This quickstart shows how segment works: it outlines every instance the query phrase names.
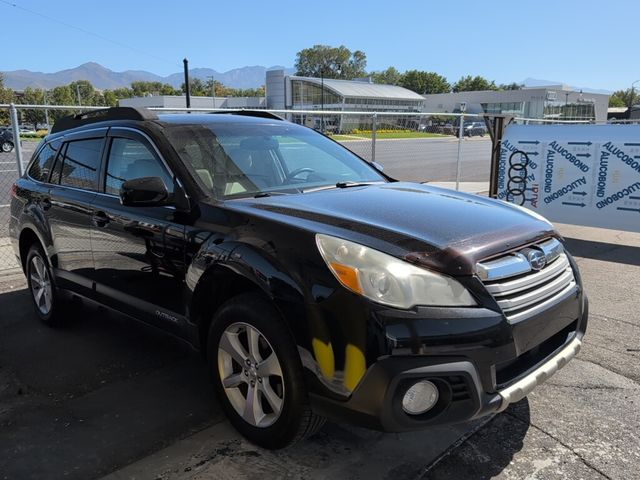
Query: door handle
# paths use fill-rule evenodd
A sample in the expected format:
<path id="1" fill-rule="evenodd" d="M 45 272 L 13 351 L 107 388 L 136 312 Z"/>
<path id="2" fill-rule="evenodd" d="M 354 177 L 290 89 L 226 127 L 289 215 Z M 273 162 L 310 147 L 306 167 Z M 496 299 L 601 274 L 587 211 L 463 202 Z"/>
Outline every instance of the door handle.
<path id="1" fill-rule="evenodd" d="M 93 214 L 92 220 L 95 226 L 99 227 L 103 227 L 107 225 L 109 223 L 109 219 L 106 213 L 102 211 L 98 211 Z"/>
<path id="2" fill-rule="evenodd" d="M 43 198 L 40 202 L 41 205 L 43 210 L 48 210 L 52 207 L 52 203 L 50 199 L 48 198 Z"/>

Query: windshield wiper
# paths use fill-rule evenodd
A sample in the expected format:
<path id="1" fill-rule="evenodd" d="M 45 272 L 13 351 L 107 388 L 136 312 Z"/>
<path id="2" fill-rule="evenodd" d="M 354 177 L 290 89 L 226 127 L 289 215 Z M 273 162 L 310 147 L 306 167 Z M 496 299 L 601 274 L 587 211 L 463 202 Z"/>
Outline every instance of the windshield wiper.
<path id="1" fill-rule="evenodd" d="M 348 181 L 344 181 L 342 182 L 337 182 L 335 186 L 337 188 L 341 188 L 341 189 L 345 188 L 361 186 L 367 186 L 377 182 L 360 182 Z"/>
<path id="2" fill-rule="evenodd" d="M 330 189 L 335 189 L 337 188 L 342 189 L 352 187 L 363 186 L 367 186 L 375 184 L 384 183 L 382 182 L 362 182 L 346 181 L 342 181 L 332 185 L 326 185 L 308 189 L 303 190 L 303 193 L 308 193 L 313 192 Z"/>
<path id="3" fill-rule="evenodd" d="M 253 198 L 261 198 L 268 197 L 276 195 L 290 195 L 290 193 L 284 192 L 272 191 L 274 192 L 263 191 L 265 192 L 260 192 L 255 194 Z"/>

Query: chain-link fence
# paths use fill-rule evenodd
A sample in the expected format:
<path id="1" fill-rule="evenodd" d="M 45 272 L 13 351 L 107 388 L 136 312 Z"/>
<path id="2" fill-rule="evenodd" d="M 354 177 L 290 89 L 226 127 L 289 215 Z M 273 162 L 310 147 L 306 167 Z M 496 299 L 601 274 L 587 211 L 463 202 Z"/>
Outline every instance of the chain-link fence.
<path id="1" fill-rule="evenodd" d="M 489 185 L 492 145 L 483 116 L 471 114 L 440 114 L 413 112 L 372 112 L 275 110 L 270 111 L 289 120 L 312 128 L 325 134 L 366 160 L 378 163 L 388 175 L 399 180 L 418 182 L 446 182 L 457 189 L 458 182 L 477 182 Z M 11 139 L 11 146 L 2 144 L 0 155 L 0 272 L 18 266 L 8 240 L 8 229 L 10 210 L 11 187 L 20 174 L 18 159 L 21 154 L 23 165 L 27 164 L 37 146 L 44 131 L 23 133 L 21 142 L 16 145 Z M 25 130 L 24 120 L 41 116 L 29 114 L 35 110 L 47 110 L 45 117 L 53 121 L 57 118 L 83 110 L 90 110 L 98 107 L 16 105 L 15 118 L 18 131 Z M 14 139 L 9 106 L 0 106 L 0 129 L 10 132 L 5 137 Z M 516 123 L 582 123 L 547 120 L 515 118 Z M 160 113 L 183 112 L 188 109 L 170 109 L 154 108 Z M 192 108 L 193 113 L 206 113 L 212 110 Z"/>
<path id="2" fill-rule="evenodd" d="M 19 132 L 18 127 L 11 122 L 11 113 L 9 109 L 2 109 L 0 117 L 4 122 L 0 124 L 0 273 L 7 270 L 17 268 L 18 264 L 10 243 L 9 236 L 10 205 L 11 189 L 14 183 L 20 174 L 18 162 L 18 153 L 21 146 L 19 138 L 19 133 L 15 134 L 14 129 Z"/>

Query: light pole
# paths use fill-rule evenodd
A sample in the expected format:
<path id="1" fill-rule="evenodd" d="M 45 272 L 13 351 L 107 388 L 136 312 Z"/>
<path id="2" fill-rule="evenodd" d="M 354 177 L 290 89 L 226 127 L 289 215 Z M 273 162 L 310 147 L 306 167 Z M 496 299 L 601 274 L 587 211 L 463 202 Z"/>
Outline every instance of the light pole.
<path id="1" fill-rule="evenodd" d="M 213 107 L 215 110 L 216 106 L 215 85 L 215 79 L 213 75 L 211 75 L 207 77 L 207 78 L 211 79 L 212 85 L 212 91 Z"/>

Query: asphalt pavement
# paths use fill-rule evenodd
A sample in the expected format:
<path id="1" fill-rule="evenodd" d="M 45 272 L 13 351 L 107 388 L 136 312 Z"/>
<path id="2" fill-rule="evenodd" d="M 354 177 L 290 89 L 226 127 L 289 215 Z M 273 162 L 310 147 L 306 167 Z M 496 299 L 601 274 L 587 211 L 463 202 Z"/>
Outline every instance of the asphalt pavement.
<path id="1" fill-rule="evenodd" d="M 418 182 L 435 181 L 452 181 L 456 179 L 459 142 L 455 137 L 404 139 L 391 139 L 377 140 L 375 147 L 375 161 L 383 165 L 385 173 L 399 180 Z M 480 137 L 464 138 L 461 145 L 461 157 L 460 180 L 466 182 L 489 181 L 491 150 L 491 141 L 488 137 Z M 372 160 L 372 142 L 368 140 L 349 140 L 342 144 L 367 160 Z"/>
<path id="2" fill-rule="evenodd" d="M 273 478 L 428 479 L 625 479 L 636 478 L 640 465 L 640 322 L 637 313 L 640 309 L 640 234 L 561 225 L 560 229 L 580 266 L 591 306 L 591 319 L 582 352 L 568 366 L 522 401 L 501 414 L 479 423 L 405 434 L 385 434 L 334 423 L 327 424 L 316 436 L 294 447 L 272 453 L 245 442 L 228 423 L 216 403 L 200 356 L 179 342 L 118 315 L 90 306 L 77 306 L 70 325 L 58 331 L 40 325 L 33 314 L 22 276 L 0 276 L 0 479 L 46 478 L 121 479 Z"/>

